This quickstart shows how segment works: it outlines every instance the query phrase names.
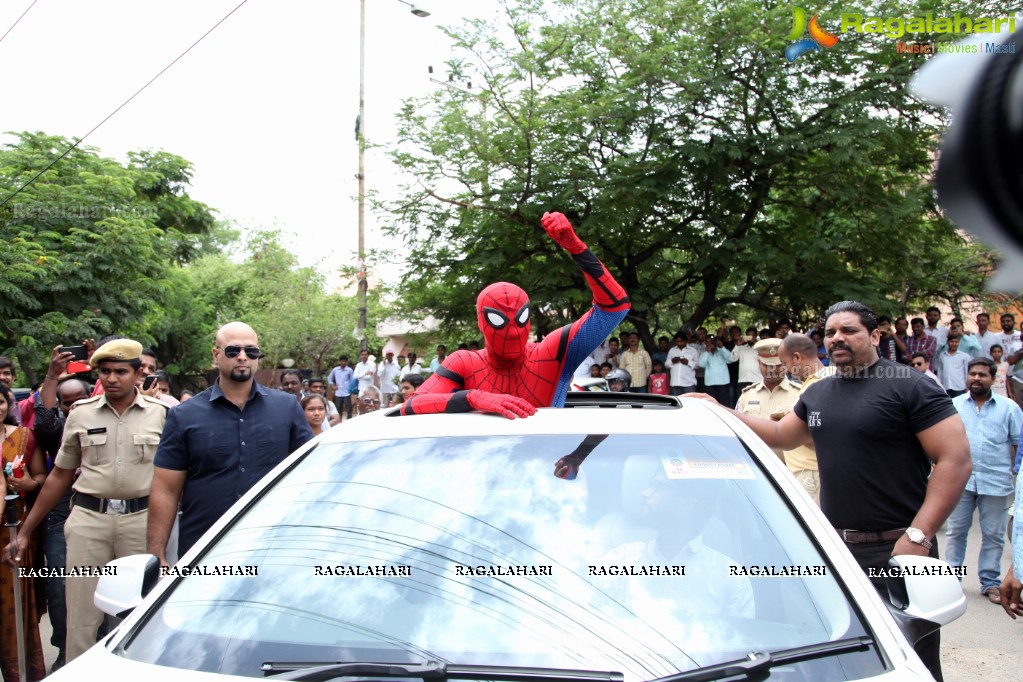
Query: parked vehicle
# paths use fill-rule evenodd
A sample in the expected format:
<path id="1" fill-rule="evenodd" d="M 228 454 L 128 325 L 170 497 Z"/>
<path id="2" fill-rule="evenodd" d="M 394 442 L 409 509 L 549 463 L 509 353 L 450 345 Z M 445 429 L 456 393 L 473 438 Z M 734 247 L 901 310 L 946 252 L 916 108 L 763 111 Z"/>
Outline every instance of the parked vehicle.
<path id="1" fill-rule="evenodd" d="M 101 577 L 95 601 L 108 613 L 127 617 L 113 633 L 55 675 L 69 679 L 216 680 L 226 676 L 321 680 L 343 677 L 585 682 L 707 680 L 760 671 L 773 680 L 931 679 L 903 633 L 917 636 L 957 617 L 966 609 L 962 590 L 953 575 L 891 576 L 892 604 L 882 601 L 826 520 L 770 449 L 728 412 L 706 402 L 645 395 L 586 392 L 570 394 L 565 409 L 542 409 L 530 418 L 511 420 L 480 414 L 396 416 L 394 410 L 366 415 L 329 431 L 291 456 L 239 501 L 162 580 L 156 558 L 144 555 L 117 560 L 117 575 Z M 947 568 L 945 563 L 923 557 L 898 557 L 905 573 Z"/>

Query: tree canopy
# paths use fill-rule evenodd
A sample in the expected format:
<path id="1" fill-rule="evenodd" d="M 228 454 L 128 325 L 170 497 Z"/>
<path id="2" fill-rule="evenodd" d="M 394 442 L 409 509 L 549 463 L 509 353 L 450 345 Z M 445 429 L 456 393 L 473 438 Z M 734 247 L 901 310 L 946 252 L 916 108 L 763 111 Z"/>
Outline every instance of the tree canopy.
<path id="1" fill-rule="evenodd" d="M 249 235 L 240 249 L 240 262 L 227 253 L 206 254 L 178 271 L 177 297 L 167 305 L 165 318 L 154 329 L 154 334 L 162 336 L 161 349 L 166 355 L 165 361 L 173 363 L 179 371 L 194 372 L 209 367 L 211 345 L 217 328 L 233 320 L 242 320 L 255 329 L 266 358 L 260 366 L 273 369 L 284 358 L 295 360 L 295 366 L 323 373 L 332 367 L 339 351 L 353 352 L 359 346 L 355 336 L 357 305 L 354 295 L 326 292 L 324 278 L 314 267 L 300 267 L 295 257 L 281 243 L 281 235 L 275 231 L 257 231 Z M 369 317 L 371 326 L 380 316 L 379 290 L 370 290 Z"/>
<path id="2" fill-rule="evenodd" d="M 634 306 L 627 321 L 649 342 L 653 335 L 733 316 L 741 308 L 812 324 L 830 303 L 853 297 L 888 312 L 943 299 L 955 305 L 982 293 L 993 255 L 965 239 L 937 210 L 930 179 L 943 114 L 910 97 L 905 86 L 921 60 L 897 53 L 894 40 L 881 34 L 842 33 L 838 45 L 787 63 L 784 54 L 793 20 L 789 4 L 748 0 L 508 0 L 503 23 L 475 21 L 447 30 L 462 55 L 448 64 L 454 82 L 478 84 L 471 92 L 445 87 L 403 108 L 392 158 L 413 178 L 401 199 L 387 205 L 394 218 L 389 230 L 405 241 L 409 267 L 402 283 L 404 305 L 461 325 L 471 324 L 474 297 L 486 283 L 507 278 L 531 292 L 540 334 L 579 314 L 589 302 L 582 276 L 538 226 L 544 210 L 562 210 L 573 220 L 579 234 L 631 294 Z M 881 15 L 982 10 L 979 3 L 916 3 L 916 7 L 868 1 L 860 12 Z M 838 30 L 838 12 L 821 11 L 821 22 Z"/>
<path id="3" fill-rule="evenodd" d="M 10 199 L 14 192 L 71 146 L 69 139 L 37 133 L 22 133 L 17 142 L 0 150 L 0 201 L 9 198 L 0 215 L 0 353 L 15 355 L 30 384 L 44 367 L 53 346 L 116 333 L 136 339 L 156 349 L 163 363 L 174 374 L 201 374 L 210 367 L 210 349 L 217 327 L 232 320 L 243 320 L 257 330 L 271 366 L 289 356 L 301 367 L 320 371 L 331 366 L 339 349 L 355 349 L 355 298 L 325 291 L 324 277 L 314 268 L 299 266 L 276 232 L 256 231 L 243 238 L 230 224 L 216 221 L 213 210 L 187 195 L 192 169 L 190 162 L 167 152 L 142 151 L 129 153 L 126 165 L 100 155 L 95 148 L 78 147 Z M 370 317 L 377 320 L 380 298 L 372 294 Z"/>
<path id="4" fill-rule="evenodd" d="M 70 147 L 71 140 L 41 133 L 21 133 L 17 142 L 0 149 L 0 200 L 9 199 L 0 212 L 0 262 L 5 267 L 0 282 L 0 348 L 14 353 L 32 380 L 33 365 L 55 345 L 104 336 L 115 331 L 148 340 L 146 318 L 158 308 L 170 283 L 169 274 L 175 262 L 182 262 L 202 250 L 214 221 L 210 208 L 190 198 L 185 191 L 193 169 L 186 160 L 165 152 L 138 152 L 130 155 L 127 165 L 100 156 L 95 148 L 77 147 L 20 192 L 14 193 Z"/>

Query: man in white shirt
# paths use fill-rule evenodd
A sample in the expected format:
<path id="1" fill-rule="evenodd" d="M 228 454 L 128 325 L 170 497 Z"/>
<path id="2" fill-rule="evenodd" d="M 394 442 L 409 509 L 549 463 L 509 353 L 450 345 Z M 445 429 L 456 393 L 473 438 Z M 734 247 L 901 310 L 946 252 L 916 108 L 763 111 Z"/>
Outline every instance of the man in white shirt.
<path id="1" fill-rule="evenodd" d="M 947 327 L 939 326 L 941 314 L 940 310 L 936 306 L 932 306 L 926 310 L 925 316 L 927 324 L 924 329 L 925 334 L 934 337 L 939 348 L 946 344 L 949 331 Z"/>
<path id="2" fill-rule="evenodd" d="M 381 408 L 386 408 L 396 403 L 396 397 L 399 392 L 399 381 L 401 369 L 398 363 L 395 359 L 393 350 L 386 351 L 384 360 L 380 362 L 377 369 L 377 373 L 381 395 Z"/>
<path id="3" fill-rule="evenodd" d="M 422 375 L 423 371 L 422 364 L 419 362 L 417 354 L 413 352 L 408 352 L 407 361 L 405 366 L 401 368 L 399 379 L 399 384 L 407 375 L 414 374 Z"/>
<path id="4" fill-rule="evenodd" d="M 699 361 L 699 350 L 689 345 L 684 335 L 679 334 L 674 337 L 675 346 L 669 350 L 667 364 L 670 375 L 670 393 L 675 396 L 696 391 L 697 387 L 696 369 Z"/>
<path id="5" fill-rule="evenodd" d="M 759 368 L 758 352 L 753 347 L 758 341 L 757 328 L 751 327 L 746 329 L 746 335 L 737 339 L 731 353 L 731 362 L 738 361 L 738 392 L 742 392 L 746 388 L 754 383 L 764 380 Z"/>
<path id="6" fill-rule="evenodd" d="M 368 350 L 362 350 L 359 355 L 360 361 L 355 365 L 354 372 L 354 378 L 358 380 L 358 388 L 359 394 L 366 387 L 375 384 L 376 374 L 376 365 L 369 354 Z"/>
<path id="7" fill-rule="evenodd" d="M 618 358 L 620 345 L 618 339 L 612 336 L 610 337 L 593 351 L 590 356 L 597 364 L 602 364 L 609 361 L 614 369 L 618 367 Z"/>
<path id="8" fill-rule="evenodd" d="M 985 312 L 981 312 L 975 317 L 978 330 L 976 337 L 981 346 L 981 353 L 986 357 L 991 358 L 990 349 L 992 345 L 1001 343 L 998 334 L 989 330 L 990 318 L 989 314 Z"/>

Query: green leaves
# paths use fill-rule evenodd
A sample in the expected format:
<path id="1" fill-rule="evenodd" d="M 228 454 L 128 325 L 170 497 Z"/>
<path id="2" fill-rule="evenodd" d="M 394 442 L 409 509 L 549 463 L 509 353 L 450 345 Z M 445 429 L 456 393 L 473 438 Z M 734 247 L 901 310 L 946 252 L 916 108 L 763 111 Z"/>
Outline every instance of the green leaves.
<path id="1" fill-rule="evenodd" d="M 208 209 L 183 193 L 191 168 L 185 160 L 164 153 L 136 155 L 128 167 L 100 156 L 94 148 L 76 148 L 0 209 L 0 260 L 4 265 L 0 280 L 0 352 L 17 354 L 31 381 L 33 369 L 43 368 L 53 346 L 117 332 L 151 342 L 144 320 L 163 303 L 172 262 L 185 254 L 179 230 L 188 228 L 197 240 L 213 221 Z M 72 144 L 68 139 L 38 133 L 21 133 L 18 143 L 0 150 L 0 201 L 7 198 Z"/>
<path id="2" fill-rule="evenodd" d="M 790 63 L 782 56 L 791 24 L 790 8 L 743 0 L 725 3 L 691 0 L 566 0 L 510 3 L 503 26 L 478 23 L 448 30 L 465 50 L 456 70 L 483 86 L 475 97 L 444 88 L 409 105 L 399 123 L 399 148 L 392 157 L 414 179 L 400 202 L 391 203 L 391 233 L 406 240 L 409 271 L 402 284 L 405 307 L 470 327 L 475 293 L 489 282 L 504 279 L 518 282 L 539 302 L 549 302 L 548 317 L 533 325 L 546 330 L 572 318 L 589 296 L 571 261 L 559 257 L 536 225 L 544 210 L 566 211 L 582 237 L 626 287 L 635 302 L 628 323 L 648 339 L 685 321 L 694 325 L 743 305 L 754 318 L 783 315 L 811 323 L 833 301 L 857 296 L 887 312 L 938 299 L 960 300 L 967 290 L 982 291 L 985 268 L 959 269 L 981 257 L 935 210 L 929 177 L 941 116 L 905 94 L 915 64 L 887 45 L 848 34 L 834 47 Z M 869 2 L 863 13 L 892 13 L 891 5 Z M 959 273 L 962 287 L 936 275 Z"/>

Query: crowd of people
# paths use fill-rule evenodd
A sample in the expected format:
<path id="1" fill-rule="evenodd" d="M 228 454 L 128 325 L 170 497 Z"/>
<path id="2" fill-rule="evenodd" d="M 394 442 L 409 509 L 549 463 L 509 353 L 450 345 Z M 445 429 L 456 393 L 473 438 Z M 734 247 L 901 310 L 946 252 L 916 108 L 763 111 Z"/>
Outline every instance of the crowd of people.
<path id="1" fill-rule="evenodd" d="M 3 551 L 23 569 L 101 566 L 114 558 L 148 551 L 171 565 L 273 466 L 305 442 L 350 418 L 407 401 L 433 373 L 446 374 L 447 346 L 440 344 L 428 365 L 411 352 L 403 358 L 388 350 L 380 362 L 364 350 L 353 365 L 344 353 L 326 377 L 308 376 L 292 368 L 277 372 L 271 388 L 254 381 L 262 354 L 255 331 L 238 321 L 218 329 L 212 351 L 217 378 L 205 392 L 173 396 L 154 352 L 123 336 L 87 343 L 92 376 L 67 372 L 73 354 L 55 347 L 44 379 L 28 399 L 16 403 L 11 389 L 16 371 L 9 358 L 0 357 L 0 420 L 4 425 L 2 486 L 15 500 L 22 523 L 16 540 Z M 801 335 L 783 322 L 766 329 L 723 326 L 711 335 L 706 328 L 659 339 L 652 353 L 641 347 L 636 331 L 608 337 L 574 371 L 576 378 L 605 378 L 614 389 L 679 396 L 703 394 L 737 411 L 763 437 L 830 518 L 843 518 L 845 501 L 822 488 L 816 449 L 824 439 L 813 428 L 820 391 L 807 391 L 847 363 L 843 356 L 868 353 L 851 340 L 859 330 L 835 330 L 825 325 Z M 947 558 L 956 565 L 965 561 L 966 538 L 975 508 L 980 510 L 982 537 L 979 575 L 985 596 L 1004 605 L 1001 566 L 1023 415 L 1023 345 L 1012 312 L 1000 316 L 1000 331 L 990 331 L 988 313 L 976 315 L 977 332 L 966 331 L 958 317 L 943 326 L 937 308 L 920 318 L 879 318 L 868 332 L 875 357 L 932 386 L 926 398 L 934 404 L 939 393 L 948 402 L 934 413 L 935 418 L 958 412 L 973 463 L 963 494 L 948 505 Z M 29 572 L 20 578 L 28 680 L 45 676 L 38 624 L 43 611 L 48 611 L 59 656 L 54 669 L 84 652 L 110 626 L 92 602 L 97 576 L 62 577 Z M 889 524 L 901 532 L 921 524 L 924 543 L 936 533 L 940 511 L 925 518 L 848 519 L 847 529 Z M 5 680 L 18 678 L 18 657 L 11 627 L 0 633 L 0 663 Z M 14 619 L 14 571 L 0 570 L 0 610 L 6 624 Z M 904 471 L 908 488 L 922 494 L 925 485 L 908 464 Z M 813 437 L 785 435 L 792 419 Z M 919 440 L 925 457 L 940 464 L 928 441 Z M 845 533 L 854 551 L 866 545 Z M 868 328 L 874 318 L 853 310 Z"/>

